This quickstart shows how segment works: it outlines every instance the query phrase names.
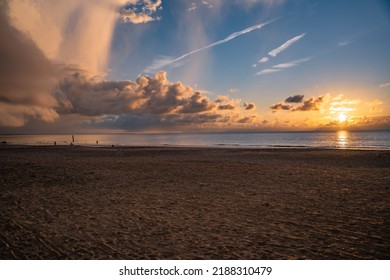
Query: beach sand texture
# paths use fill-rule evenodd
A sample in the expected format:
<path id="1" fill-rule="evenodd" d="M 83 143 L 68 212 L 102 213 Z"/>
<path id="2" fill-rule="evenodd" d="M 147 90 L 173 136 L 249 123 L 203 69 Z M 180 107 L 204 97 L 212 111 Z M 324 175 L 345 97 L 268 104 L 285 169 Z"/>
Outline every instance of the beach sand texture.
<path id="1" fill-rule="evenodd" d="M 390 151 L 374 151 L 285 149 L 271 150 L 147 147 L 100 148 L 71 146 L 33 147 L 2 145 L 0 151 L 0 259 L 390 259 Z"/>

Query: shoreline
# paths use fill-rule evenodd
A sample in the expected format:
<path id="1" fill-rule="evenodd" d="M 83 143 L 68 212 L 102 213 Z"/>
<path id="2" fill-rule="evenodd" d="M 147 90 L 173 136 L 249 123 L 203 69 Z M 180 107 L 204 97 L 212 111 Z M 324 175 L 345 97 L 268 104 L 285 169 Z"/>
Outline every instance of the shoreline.
<path id="1" fill-rule="evenodd" d="M 43 146 L 26 146 L 0 145 L 0 188 L 0 259 L 390 259 L 390 242 L 388 238 L 390 214 L 388 208 L 390 204 L 390 151 L 299 149 L 267 149 L 147 147 L 125 147 Z"/>
<path id="2" fill-rule="evenodd" d="M 95 149 L 104 148 L 131 149 L 136 148 L 145 148 L 143 149 L 152 148 L 188 149 L 228 149 L 251 150 L 320 150 L 330 150 L 373 151 L 390 151 L 390 147 L 343 147 L 321 146 L 303 146 L 281 145 L 270 145 L 266 146 L 248 145 L 237 145 L 221 144 L 197 146 L 193 145 L 172 145 L 168 144 L 154 145 L 131 145 L 109 144 L 55 144 L 50 144 L 46 143 L 38 144 L 28 144 L 10 143 L 6 143 L 0 144 L 0 147 L 26 147 L 24 148 L 33 147 L 74 147 L 97 148 Z"/>
<path id="3" fill-rule="evenodd" d="M 142 146 L 152 146 L 161 147 L 165 146 L 182 148 L 191 148 L 200 147 L 215 148 L 224 147 L 228 148 L 259 149 L 283 149 L 287 148 L 298 149 L 348 149 L 371 150 L 390 150 L 390 131 L 358 132 L 338 131 L 340 132 L 328 132 L 321 134 L 310 132 L 294 132 L 251 133 L 247 134 L 241 133 L 220 133 L 216 134 L 210 133 L 199 134 L 195 133 L 167 134 L 102 134 L 48 135 L 32 135 L 0 136 L 0 141 L 6 143 L 13 145 L 35 145 L 39 146 L 62 145 L 68 145 L 72 144 L 76 145 L 97 147 L 102 146 L 119 146 L 123 147 Z"/>

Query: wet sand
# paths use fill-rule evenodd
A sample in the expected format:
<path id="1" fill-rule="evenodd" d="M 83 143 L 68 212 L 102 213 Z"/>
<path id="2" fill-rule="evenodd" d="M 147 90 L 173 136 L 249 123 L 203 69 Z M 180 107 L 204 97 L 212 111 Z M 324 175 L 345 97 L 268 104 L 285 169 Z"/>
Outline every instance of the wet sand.
<path id="1" fill-rule="evenodd" d="M 390 259 L 390 151 L 373 151 L 289 149 L 268 150 L 149 147 L 105 148 L 69 146 L 31 147 L 0 145 L 0 259 Z"/>

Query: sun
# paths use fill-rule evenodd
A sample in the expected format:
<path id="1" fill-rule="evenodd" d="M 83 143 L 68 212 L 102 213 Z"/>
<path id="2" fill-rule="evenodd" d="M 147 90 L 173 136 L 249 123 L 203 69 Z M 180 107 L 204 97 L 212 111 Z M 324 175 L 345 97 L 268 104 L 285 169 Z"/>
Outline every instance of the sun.
<path id="1" fill-rule="evenodd" d="M 338 117 L 338 121 L 341 123 L 345 122 L 347 120 L 347 116 L 342 112 L 343 113 L 340 113 Z"/>

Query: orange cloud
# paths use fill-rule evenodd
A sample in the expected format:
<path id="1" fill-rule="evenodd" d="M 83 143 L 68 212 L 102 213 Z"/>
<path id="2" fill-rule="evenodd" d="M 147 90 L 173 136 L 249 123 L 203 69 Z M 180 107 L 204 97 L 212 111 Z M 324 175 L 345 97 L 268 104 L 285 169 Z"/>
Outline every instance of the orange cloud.
<path id="1" fill-rule="evenodd" d="M 29 37 L 24 34 L 11 25 L 8 6 L 5 4 L 0 4 L 0 37 L 3 41 L 0 45 L 0 114 L 0 126 L 23 126 L 29 118 L 36 118 L 48 121 L 52 121 L 59 117 L 54 110 L 58 103 L 55 97 L 52 96 L 51 91 L 54 87 L 59 76 L 59 71 L 45 56 Z"/>
<path id="2" fill-rule="evenodd" d="M 330 103 L 330 107 L 329 109 L 331 113 L 344 112 L 349 112 L 354 111 L 356 110 L 356 106 L 361 103 L 361 100 L 359 99 L 353 99 L 355 100 L 350 99 L 346 99 L 342 100 L 341 97 L 337 99 L 333 99 L 331 100 L 335 100 Z"/>
<path id="3" fill-rule="evenodd" d="M 316 98 L 313 97 L 306 100 L 303 100 L 304 96 L 302 95 L 294 95 L 296 96 L 288 97 L 285 101 L 285 102 L 290 103 L 299 103 L 303 102 L 304 103 L 299 106 L 295 107 L 292 105 L 281 102 L 273 104 L 270 108 L 275 112 L 280 110 L 284 110 L 293 112 L 302 111 L 319 111 L 321 106 L 325 101 L 325 96 L 320 96 Z"/>

